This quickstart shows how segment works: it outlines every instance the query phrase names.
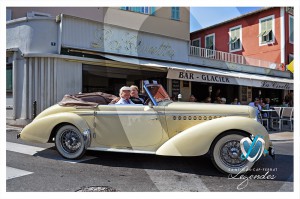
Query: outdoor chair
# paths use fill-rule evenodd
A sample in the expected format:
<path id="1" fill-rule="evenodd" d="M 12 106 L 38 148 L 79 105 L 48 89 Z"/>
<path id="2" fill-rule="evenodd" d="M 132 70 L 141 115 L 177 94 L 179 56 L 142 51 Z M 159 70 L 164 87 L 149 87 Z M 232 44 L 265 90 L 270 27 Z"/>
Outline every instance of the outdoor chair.
<path id="1" fill-rule="evenodd" d="M 267 118 L 262 117 L 262 115 L 263 114 L 259 113 L 259 119 L 261 123 L 261 124 L 265 126 L 264 123 L 265 121 L 266 123 L 266 129 L 269 130 L 269 119 Z"/>
<path id="2" fill-rule="evenodd" d="M 274 129 L 274 123 L 277 123 L 278 124 L 278 128 L 280 128 L 280 123 L 279 125 L 280 119 L 280 118 L 282 107 L 274 107 L 274 110 L 277 112 L 271 112 L 270 115 L 271 113 L 270 118 L 271 128 Z"/>
<path id="3" fill-rule="evenodd" d="M 291 130 L 293 130 L 293 124 L 294 110 L 293 112 L 294 108 L 292 107 L 283 107 L 282 110 L 281 117 L 280 115 L 279 127 L 280 125 L 279 129 L 282 130 L 283 122 L 285 121 L 289 122 Z"/>

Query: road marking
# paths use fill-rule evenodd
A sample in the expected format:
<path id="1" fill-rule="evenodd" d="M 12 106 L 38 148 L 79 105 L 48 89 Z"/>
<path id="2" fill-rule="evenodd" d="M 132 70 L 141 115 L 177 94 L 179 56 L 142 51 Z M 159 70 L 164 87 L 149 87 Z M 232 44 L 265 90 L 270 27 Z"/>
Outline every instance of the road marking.
<path id="1" fill-rule="evenodd" d="M 25 154 L 29 155 L 33 155 L 37 153 L 46 149 L 46 148 L 35 147 L 33 146 L 26 145 L 14 143 L 8 142 L 6 142 L 6 150 L 9 151 Z"/>
<path id="2" fill-rule="evenodd" d="M 65 159 L 58 154 L 59 153 L 54 150 L 50 150 L 50 149 L 32 146 L 21 144 L 9 142 L 6 142 L 6 150 L 9 151 L 33 156 L 33 155 L 41 157 L 48 159 L 63 161 L 69 163 L 78 163 L 90 160 L 97 158 L 98 157 L 89 156 L 85 156 L 82 158 L 78 160 L 69 160 Z"/>
<path id="3" fill-rule="evenodd" d="M 20 177 L 27 175 L 33 174 L 33 172 L 31 172 L 27 171 L 14 168 L 6 166 L 6 180 L 7 180 Z"/>

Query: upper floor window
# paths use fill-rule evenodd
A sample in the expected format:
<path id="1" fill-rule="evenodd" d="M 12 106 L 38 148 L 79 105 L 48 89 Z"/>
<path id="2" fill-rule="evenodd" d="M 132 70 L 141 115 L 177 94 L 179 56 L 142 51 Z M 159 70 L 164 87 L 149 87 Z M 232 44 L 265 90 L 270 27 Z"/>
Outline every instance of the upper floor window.
<path id="1" fill-rule="evenodd" d="M 201 42 L 200 38 L 196 39 L 195 39 L 191 41 L 191 46 L 200 47 L 201 47 Z"/>
<path id="2" fill-rule="evenodd" d="M 135 12 L 144 14 L 155 15 L 155 7 L 121 7 L 121 10 L 125 10 Z"/>
<path id="3" fill-rule="evenodd" d="M 289 41 L 292 45 L 294 42 L 294 17 L 290 15 L 289 16 Z"/>
<path id="4" fill-rule="evenodd" d="M 215 35 L 214 33 L 206 36 L 205 37 L 205 47 L 206 49 L 215 50 Z"/>
<path id="5" fill-rule="evenodd" d="M 264 45 L 269 43 L 273 43 L 274 41 L 275 32 L 274 25 L 274 15 L 266 17 L 265 18 L 259 19 L 259 29 L 260 31 L 258 36 L 259 38 L 259 43 L 260 45 Z"/>
<path id="6" fill-rule="evenodd" d="M 171 19 L 176 20 L 180 20 L 180 8 L 178 7 L 172 7 L 171 14 Z"/>
<path id="7" fill-rule="evenodd" d="M 230 28 L 229 35 L 229 50 L 230 52 L 234 52 L 237 51 L 242 50 L 241 39 L 241 29 L 242 31 L 241 25 L 238 26 Z"/>
<path id="8" fill-rule="evenodd" d="M 215 33 L 205 36 L 205 48 L 208 49 L 210 49 L 205 51 L 205 56 L 211 58 L 213 58 L 215 54 Z"/>

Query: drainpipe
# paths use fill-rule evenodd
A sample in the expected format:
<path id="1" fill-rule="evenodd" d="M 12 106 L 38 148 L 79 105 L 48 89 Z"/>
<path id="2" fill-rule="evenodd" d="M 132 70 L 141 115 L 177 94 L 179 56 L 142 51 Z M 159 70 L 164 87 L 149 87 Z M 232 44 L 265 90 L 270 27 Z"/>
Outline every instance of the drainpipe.
<path id="1" fill-rule="evenodd" d="M 58 34 L 58 44 L 57 46 L 58 50 L 58 54 L 61 54 L 61 49 L 62 39 L 63 23 L 62 25 L 63 21 L 63 14 L 61 14 L 56 18 L 56 22 L 59 23 Z"/>
<path id="2" fill-rule="evenodd" d="M 12 117 L 14 121 L 16 119 L 17 111 L 17 52 L 14 52 L 13 55 L 12 67 L 13 73 L 13 94 L 12 92 L 13 96 L 13 112 Z"/>
<path id="3" fill-rule="evenodd" d="M 281 63 L 284 63 L 285 65 L 285 9 L 286 8 L 282 7 L 280 9 L 280 32 L 281 40 L 280 45 Z"/>

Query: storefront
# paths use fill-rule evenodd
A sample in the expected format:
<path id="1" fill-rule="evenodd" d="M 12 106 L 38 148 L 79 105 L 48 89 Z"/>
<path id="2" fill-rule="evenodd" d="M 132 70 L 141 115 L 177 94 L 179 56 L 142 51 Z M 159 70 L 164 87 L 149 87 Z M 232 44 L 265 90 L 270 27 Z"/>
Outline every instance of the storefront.
<path id="1" fill-rule="evenodd" d="M 272 106 L 281 104 L 284 97 L 289 90 L 293 90 L 293 79 L 273 77 L 261 75 L 241 73 L 232 71 L 227 71 L 191 66 L 184 66 L 180 68 L 182 66 L 175 66 L 168 70 L 167 78 L 185 81 L 191 81 L 191 92 L 199 101 L 203 101 L 207 97 L 211 97 L 213 103 L 217 95 L 226 98 L 226 103 L 229 104 L 237 97 L 242 104 L 247 104 L 252 101 L 254 97 L 266 98 L 270 98 Z"/>
<path id="2" fill-rule="evenodd" d="M 188 62 L 188 41 L 181 39 L 158 35 L 94 21 L 66 15 L 61 15 L 55 18 L 36 17 L 32 18 L 24 18 L 13 21 L 7 22 L 7 74 L 11 83 L 7 89 L 7 119 L 8 123 L 23 125 L 28 123 L 39 113 L 62 99 L 65 94 L 73 94 L 81 92 L 105 92 L 118 95 L 120 87 L 135 84 L 141 88 L 143 79 L 156 80 L 168 88 L 167 73 L 167 68 L 150 65 L 140 65 L 141 61 L 147 63 L 153 60 L 164 62 Z M 20 40 L 20 32 L 25 39 Z M 127 58 L 130 62 L 122 60 Z"/>
<path id="3" fill-rule="evenodd" d="M 145 68 L 142 70 L 123 68 L 103 66 L 91 65 L 83 64 L 82 71 L 83 69 L 82 86 L 82 92 L 103 92 L 113 94 L 119 96 L 119 90 L 122 86 L 127 85 L 137 85 L 142 91 L 142 80 L 148 79 L 149 80 L 156 80 L 163 85 L 166 86 L 166 77 L 165 79 L 167 73 L 165 72 L 158 71 Z"/>

